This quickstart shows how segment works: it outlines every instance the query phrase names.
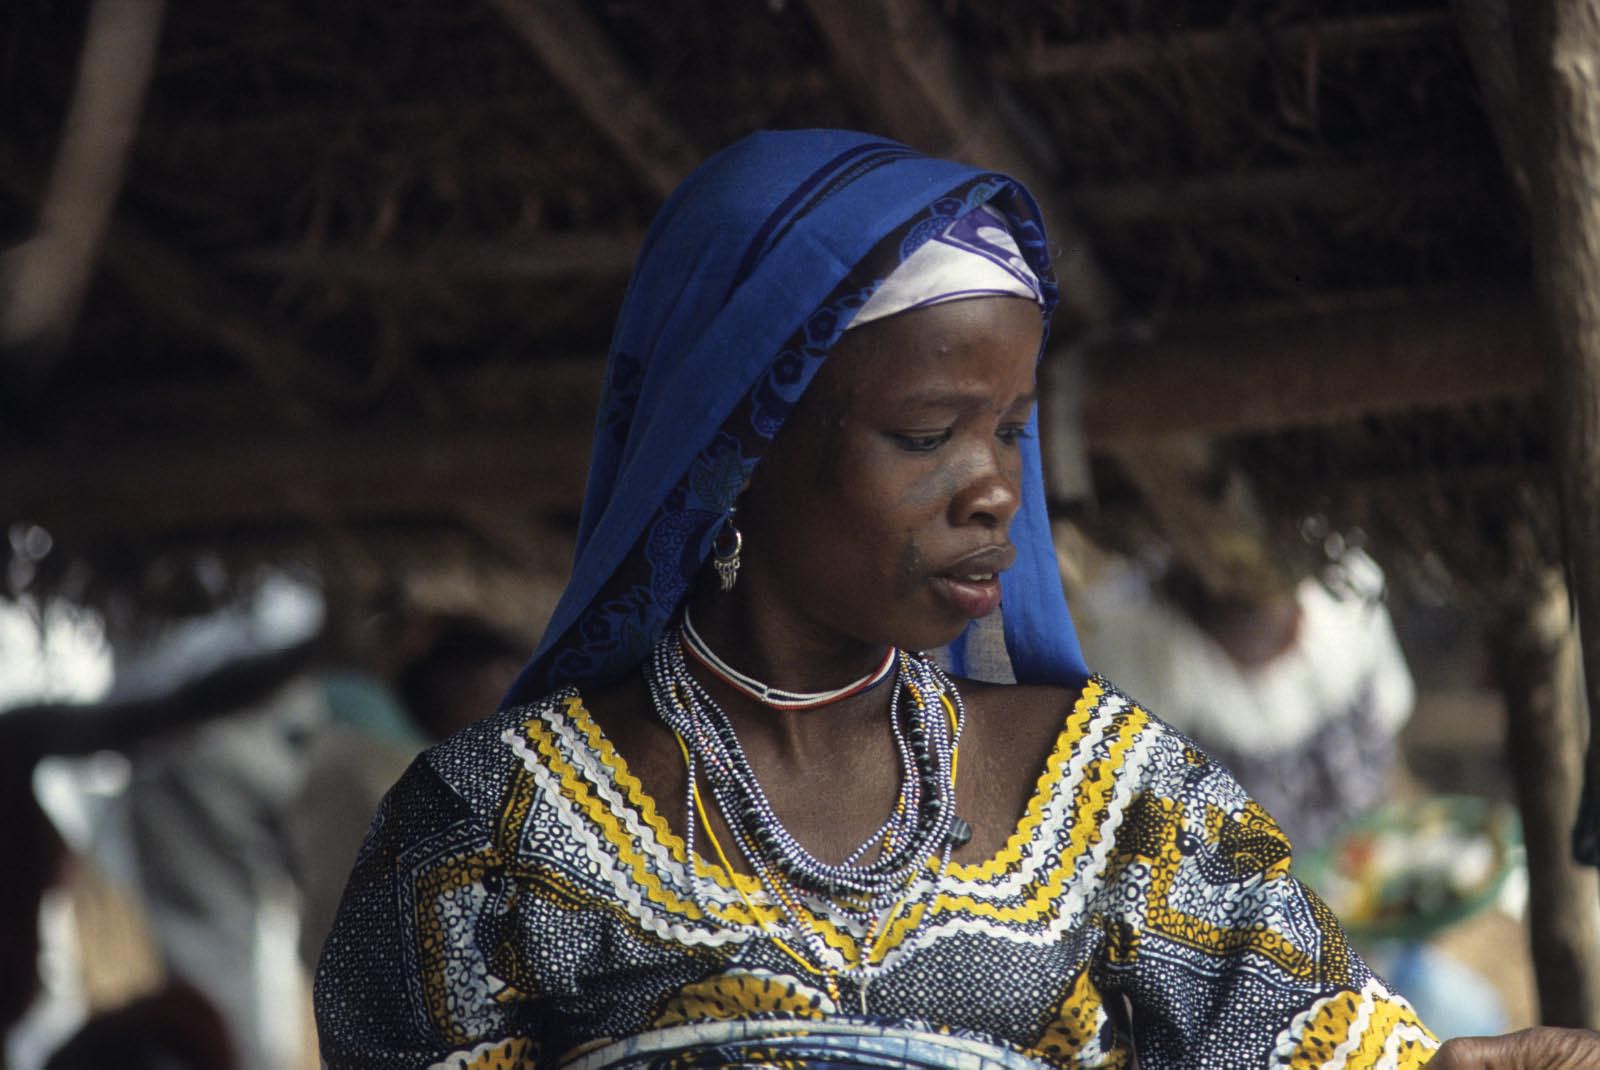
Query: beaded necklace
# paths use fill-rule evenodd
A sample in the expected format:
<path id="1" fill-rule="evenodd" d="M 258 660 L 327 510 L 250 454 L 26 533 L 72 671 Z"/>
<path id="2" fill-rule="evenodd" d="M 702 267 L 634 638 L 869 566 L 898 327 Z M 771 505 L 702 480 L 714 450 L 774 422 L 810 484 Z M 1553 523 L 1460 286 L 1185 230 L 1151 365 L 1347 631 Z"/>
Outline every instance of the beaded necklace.
<path id="1" fill-rule="evenodd" d="M 894 808 L 877 829 L 838 864 L 823 863 L 804 848 L 780 822 L 748 761 L 728 716 L 688 670 L 681 628 L 668 633 L 652 652 L 646 675 L 656 712 L 677 736 L 687 767 L 685 851 L 692 864 L 697 818 L 731 876 L 731 868 L 708 823 L 698 789 L 701 773 L 740 851 L 807 954 L 803 955 L 775 936 L 776 943 L 811 972 L 821 974 L 837 1000 L 837 970 L 812 914 L 801 899 L 802 891 L 825 898 L 832 910 L 867 927 L 860 967 L 870 967 L 878 937 L 903 905 L 915 877 L 935 858 L 942 873 L 952 850 L 970 838 L 971 828 L 954 813 L 954 778 L 957 749 L 965 718 L 964 705 L 951 679 L 927 657 L 893 650 L 898 675 L 888 711 L 902 779 Z M 747 904 L 767 929 L 772 926 L 747 898 Z M 910 697 L 902 717 L 902 693 Z"/>

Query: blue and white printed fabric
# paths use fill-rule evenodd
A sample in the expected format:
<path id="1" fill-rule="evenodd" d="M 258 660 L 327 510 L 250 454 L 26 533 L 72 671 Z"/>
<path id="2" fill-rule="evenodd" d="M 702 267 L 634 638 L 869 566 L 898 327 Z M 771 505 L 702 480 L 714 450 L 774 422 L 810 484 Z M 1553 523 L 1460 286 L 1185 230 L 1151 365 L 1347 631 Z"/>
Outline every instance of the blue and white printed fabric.
<path id="1" fill-rule="evenodd" d="M 808 1070 L 1042 1070 L 1043 1064 L 1020 1052 L 978 1036 L 877 1020 L 837 1016 L 809 1021 L 753 1018 L 692 1022 L 627 1037 L 570 1060 L 561 1070 L 651 1070 L 666 1063 L 682 1070 L 768 1065 L 804 1067 Z"/>

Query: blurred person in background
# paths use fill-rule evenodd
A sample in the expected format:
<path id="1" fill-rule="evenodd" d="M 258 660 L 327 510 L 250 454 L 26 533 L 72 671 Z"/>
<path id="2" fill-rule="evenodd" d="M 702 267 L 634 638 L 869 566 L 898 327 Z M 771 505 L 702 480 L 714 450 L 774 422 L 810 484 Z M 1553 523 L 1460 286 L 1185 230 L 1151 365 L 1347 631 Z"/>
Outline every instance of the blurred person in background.
<path id="1" fill-rule="evenodd" d="M 1177 566 L 1159 574 L 1128 560 L 1106 556 L 1070 593 L 1087 660 L 1214 755 L 1278 821 L 1302 859 L 1330 847 L 1341 833 L 1394 797 L 1399 754 L 1398 734 L 1412 713 L 1416 690 L 1386 605 L 1384 573 L 1365 551 L 1346 549 L 1327 581 L 1305 578 L 1290 592 L 1271 599 L 1220 598 L 1208 593 L 1197 578 Z M 1500 1033 L 1507 1025 L 1504 1005 L 1492 985 L 1469 967 L 1419 940 L 1368 942 L 1361 949 L 1386 978 L 1407 994 L 1425 1021 L 1445 1036 Z"/>
<path id="2" fill-rule="evenodd" d="M 7 860 L 7 877 L 0 881 L 0 1038 L 6 1038 L 34 1009 L 45 989 L 40 969 L 44 942 L 41 921 L 47 895 L 63 876 L 66 859 L 65 845 L 33 794 L 33 773 L 36 757 L 18 745 L 0 748 L 0 856 Z M 48 1036 L 59 1028 L 42 1021 L 31 1024 L 31 1031 Z M 56 1018 L 71 1011 L 65 1008 L 52 1013 L 41 1007 L 34 1013 Z"/>
<path id="3" fill-rule="evenodd" d="M 48 1059 L 43 1070 L 236 1070 L 238 1065 L 226 1026 L 214 1006 L 194 989 L 177 981 L 122 1006 L 96 1014 Z"/>
<path id="4" fill-rule="evenodd" d="M 1383 600 L 1384 577 L 1374 560 L 1355 549 L 1342 557 L 1338 590 L 1310 577 L 1289 592 L 1266 600 L 1215 597 L 1191 574 L 1176 566 L 1160 572 L 1109 554 L 1070 592 L 1087 660 L 1226 765 L 1278 822 L 1301 853 L 1322 848 L 1340 827 L 1387 799 L 1397 752 L 1397 737 L 1415 704 L 1415 687 Z"/>

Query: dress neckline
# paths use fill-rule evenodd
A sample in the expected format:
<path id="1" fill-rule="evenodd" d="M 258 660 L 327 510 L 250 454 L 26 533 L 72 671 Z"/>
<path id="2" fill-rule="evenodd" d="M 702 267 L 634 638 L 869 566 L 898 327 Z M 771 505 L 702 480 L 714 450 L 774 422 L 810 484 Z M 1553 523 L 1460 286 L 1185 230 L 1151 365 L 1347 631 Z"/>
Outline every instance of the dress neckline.
<path id="1" fill-rule="evenodd" d="M 1085 736 L 1092 715 L 1107 693 L 1115 690 L 1102 678 L 1092 675 L 1083 685 L 1066 716 L 1034 785 L 1021 819 L 996 853 L 980 862 L 966 863 L 951 861 L 945 871 L 948 877 L 965 883 L 984 883 L 1009 874 L 1028 855 L 1027 846 L 1036 839 L 1044 822 L 1047 810 L 1062 789 L 1071 787 L 1060 774 L 1063 767 L 1072 759 L 1074 744 Z M 587 744 L 611 785 L 596 783 L 597 788 L 613 787 L 625 797 L 660 849 L 678 865 L 689 866 L 683 838 L 668 825 L 655 800 L 629 768 L 627 762 L 586 707 L 577 688 L 568 688 L 553 696 L 547 710 L 558 717 L 565 716 Z M 725 888 L 758 894 L 764 891 L 757 877 L 727 870 L 718 862 L 695 852 L 694 872 L 714 879 Z"/>

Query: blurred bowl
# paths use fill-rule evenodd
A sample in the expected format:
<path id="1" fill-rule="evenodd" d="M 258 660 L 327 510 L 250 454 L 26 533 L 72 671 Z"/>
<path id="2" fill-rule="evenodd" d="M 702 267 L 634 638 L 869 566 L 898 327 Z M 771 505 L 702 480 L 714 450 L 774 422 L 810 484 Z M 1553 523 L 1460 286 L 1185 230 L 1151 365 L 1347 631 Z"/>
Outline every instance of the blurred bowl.
<path id="1" fill-rule="evenodd" d="M 1325 900 L 1354 939 L 1422 941 L 1494 904 L 1508 875 L 1520 864 L 1522 840 L 1518 815 L 1512 806 L 1476 796 L 1438 795 L 1386 805 L 1346 825 L 1325 847 L 1295 862 L 1294 873 Z"/>

